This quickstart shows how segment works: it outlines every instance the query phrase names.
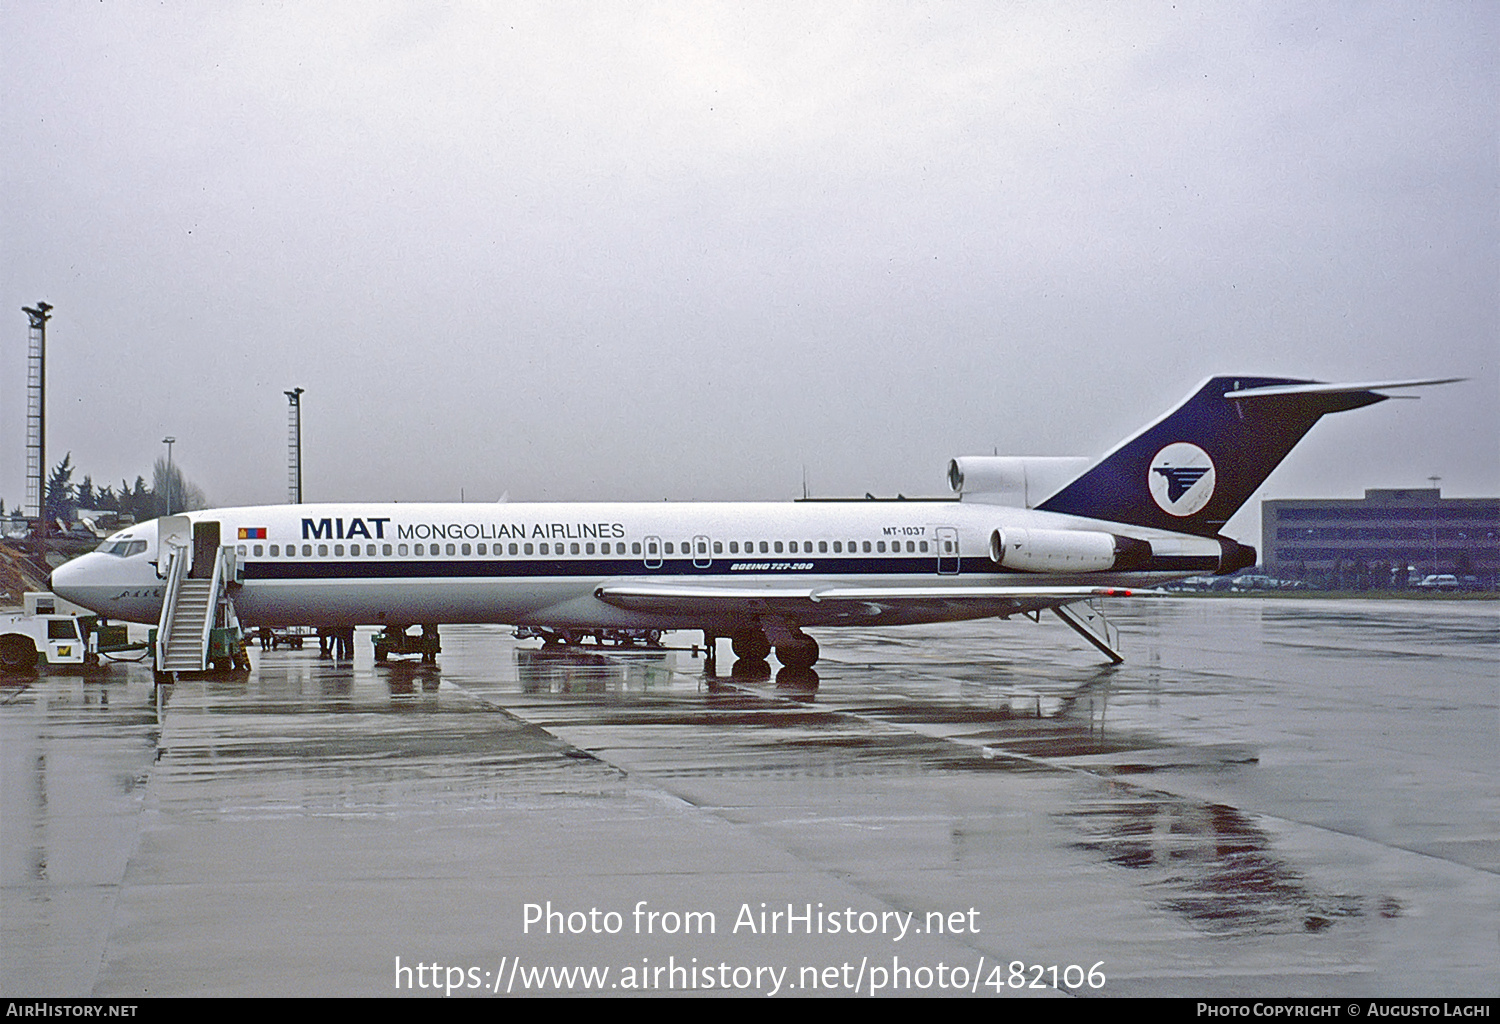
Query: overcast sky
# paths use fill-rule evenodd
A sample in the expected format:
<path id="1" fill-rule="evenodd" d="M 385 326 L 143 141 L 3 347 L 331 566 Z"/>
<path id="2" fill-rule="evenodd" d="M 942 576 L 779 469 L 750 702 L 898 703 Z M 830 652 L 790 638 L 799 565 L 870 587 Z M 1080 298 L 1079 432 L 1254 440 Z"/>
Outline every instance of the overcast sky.
<path id="1" fill-rule="evenodd" d="M 1495 3 L 399 4 L 108 3 L 0 4 L 0 125 L 0 493 L 9 508 L 25 500 L 25 319 L 20 306 L 50 301 L 47 452 L 105 483 L 146 474 L 173 434 L 176 460 L 217 506 L 286 500 L 286 388 L 303 387 L 307 500 L 778 499 L 813 494 L 945 494 L 945 461 L 958 453 L 1098 455 L 1217 372 L 1356 380 L 1465 375 L 1474 380 L 1325 420 L 1266 483 L 1265 496 L 1358 496 L 1364 487 L 1441 485 L 1450 496 L 1500 493 L 1496 27 Z"/>

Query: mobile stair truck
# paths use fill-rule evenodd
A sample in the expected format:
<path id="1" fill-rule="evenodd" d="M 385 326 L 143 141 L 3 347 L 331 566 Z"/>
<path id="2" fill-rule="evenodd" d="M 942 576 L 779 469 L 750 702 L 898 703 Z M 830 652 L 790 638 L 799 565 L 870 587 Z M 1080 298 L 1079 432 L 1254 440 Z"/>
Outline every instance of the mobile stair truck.
<path id="1" fill-rule="evenodd" d="M 171 683 L 179 673 L 225 672 L 250 669 L 245 641 L 231 596 L 244 582 L 235 546 L 219 544 L 219 522 L 192 521 L 182 516 L 170 516 L 159 519 L 158 575 L 166 580 L 160 622 L 150 635 L 155 682 Z"/>

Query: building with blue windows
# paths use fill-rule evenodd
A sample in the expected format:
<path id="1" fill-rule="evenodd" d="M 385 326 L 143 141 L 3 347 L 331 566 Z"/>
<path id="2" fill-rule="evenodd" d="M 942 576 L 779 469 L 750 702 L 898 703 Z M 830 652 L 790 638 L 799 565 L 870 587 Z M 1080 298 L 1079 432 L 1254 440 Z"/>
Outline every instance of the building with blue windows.
<path id="1" fill-rule="evenodd" d="M 1500 575 L 1500 498 L 1443 498 L 1438 488 L 1418 489 L 1369 489 L 1363 499 L 1287 499 L 1262 501 L 1262 563 L 1267 575 L 1289 580 L 1300 580 L 1331 589 L 1380 589 L 1405 587 L 1429 576 L 1452 574 L 1464 589 L 1495 589 Z"/>

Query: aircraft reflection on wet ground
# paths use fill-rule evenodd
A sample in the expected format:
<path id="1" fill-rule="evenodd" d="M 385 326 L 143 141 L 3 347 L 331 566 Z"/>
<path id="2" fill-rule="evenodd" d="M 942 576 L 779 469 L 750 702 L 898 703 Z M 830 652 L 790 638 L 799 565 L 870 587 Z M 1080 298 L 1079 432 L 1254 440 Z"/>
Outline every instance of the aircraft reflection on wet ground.
<path id="1" fill-rule="evenodd" d="M 925 947 L 935 955 L 1109 964 L 1107 994 L 1484 994 L 1491 989 L 1500 851 L 1493 737 L 1497 700 L 1495 606 L 1403 603 L 1183 602 L 1144 603 L 1122 620 L 1136 656 L 1114 668 L 1003 623 L 840 635 L 825 645 L 816 685 L 717 669 L 685 650 L 531 649 L 486 626 L 446 631 L 440 665 L 374 664 L 363 634 L 353 662 L 318 661 L 315 652 L 259 652 L 252 674 L 152 691 L 149 671 L 132 666 L 97 679 L 45 674 L 3 691 L 5 964 L 0 985 L 7 993 L 327 992 L 310 979 L 335 975 L 350 995 L 385 991 L 387 954 L 412 933 L 440 938 L 450 951 L 541 953 L 569 963 L 685 953 L 682 945 L 545 944 L 511 933 L 519 904 L 540 894 L 601 907 L 647 897 L 728 912 L 742 900 L 845 900 L 865 907 L 982 910 L 983 932 Z M 806 942 L 761 950 L 793 961 L 883 953 L 869 945 Z M 692 955 L 744 958 L 744 943 L 722 935 L 695 942 Z M 257 941 L 298 921 L 286 949 Z"/>

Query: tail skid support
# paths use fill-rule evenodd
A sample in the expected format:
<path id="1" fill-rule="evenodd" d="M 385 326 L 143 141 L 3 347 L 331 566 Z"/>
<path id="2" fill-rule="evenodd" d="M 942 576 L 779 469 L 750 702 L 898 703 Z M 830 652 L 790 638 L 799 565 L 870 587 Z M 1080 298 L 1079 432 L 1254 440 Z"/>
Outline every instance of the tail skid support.
<path id="1" fill-rule="evenodd" d="M 1052 610 L 1058 618 L 1106 656 L 1112 664 L 1121 664 L 1125 659 L 1119 651 L 1119 633 L 1117 628 L 1110 624 L 1092 602 L 1080 602 L 1075 604 L 1055 606 Z"/>

